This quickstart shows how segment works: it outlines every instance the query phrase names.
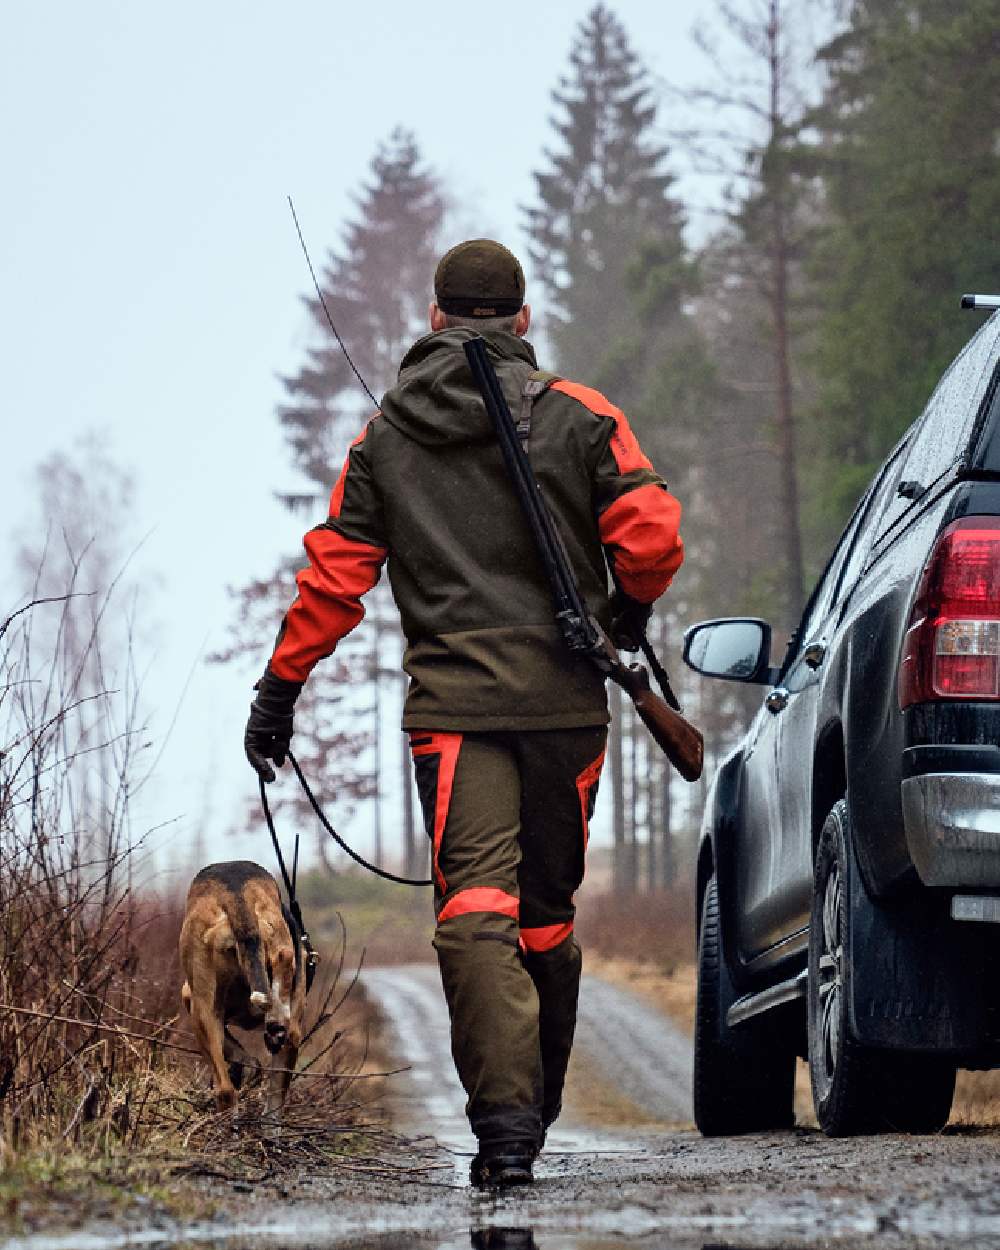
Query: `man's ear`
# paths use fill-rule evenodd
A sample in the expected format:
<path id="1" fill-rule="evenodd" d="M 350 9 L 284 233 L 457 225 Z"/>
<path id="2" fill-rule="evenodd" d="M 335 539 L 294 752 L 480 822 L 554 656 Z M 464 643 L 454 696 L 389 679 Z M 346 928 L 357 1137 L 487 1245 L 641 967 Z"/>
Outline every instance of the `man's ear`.
<path id="1" fill-rule="evenodd" d="M 446 316 L 435 301 L 430 303 L 428 312 L 430 328 L 433 332 L 438 332 L 446 328 Z"/>
<path id="2" fill-rule="evenodd" d="M 531 309 L 530 305 L 524 304 L 516 316 L 514 326 L 514 334 L 522 338 L 527 332 L 531 321 Z"/>

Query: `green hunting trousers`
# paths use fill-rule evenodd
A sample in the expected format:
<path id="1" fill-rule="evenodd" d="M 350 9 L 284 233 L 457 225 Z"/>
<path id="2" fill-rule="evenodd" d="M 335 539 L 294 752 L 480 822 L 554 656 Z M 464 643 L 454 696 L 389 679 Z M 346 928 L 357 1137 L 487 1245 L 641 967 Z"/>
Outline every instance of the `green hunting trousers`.
<path id="1" fill-rule="evenodd" d="M 586 845 L 605 748 L 605 726 L 557 730 L 471 733 L 413 731 L 410 736 L 419 793 L 432 846 L 437 926 L 434 941 L 451 1018 L 453 1059 L 468 1097 L 467 1114 L 479 1142 L 540 1142 L 544 1130 L 558 1115 L 575 1026 L 582 953 L 573 934 L 574 894 L 583 878 Z"/>

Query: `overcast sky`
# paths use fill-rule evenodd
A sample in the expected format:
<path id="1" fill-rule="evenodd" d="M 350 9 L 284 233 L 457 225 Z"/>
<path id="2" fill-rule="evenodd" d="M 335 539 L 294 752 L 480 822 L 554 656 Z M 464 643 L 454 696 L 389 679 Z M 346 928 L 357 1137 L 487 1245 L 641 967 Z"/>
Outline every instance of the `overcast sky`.
<path id="1" fill-rule="evenodd" d="M 0 65 L 4 197 L 0 198 L 0 337 L 5 565 L 18 532 L 36 513 L 33 467 L 45 456 L 95 429 L 137 482 L 134 536 L 153 531 L 136 564 L 150 590 L 144 609 L 160 640 L 146 687 L 154 740 L 162 740 L 192 664 L 194 676 L 158 773 L 137 813 L 140 826 L 177 820 L 157 841 L 178 857 L 201 829 L 214 856 L 269 855 L 265 843 L 222 836 L 239 821 L 254 787 L 240 747 L 249 696 L 249 676 L 196 664 L 199 654 L 223 643 L 230 610 L 224 588 L 270 572 L 279 553 L 297 549 L 306 521 L 283 512 L 271 492 L 294 482 L 274 416 L 280 374 L 295 371 L 312 334 L 300 300 L 309 283 L 285 202 L 291 192 L 316 259 L 335 243 L 375 148 L 399 122 L 414 130 L 429 163 L 443 176 L 476 233 L 494 234 L 524 253 L 518 208 L 534 195 L 530 172 L 551 140 L 549 93 L 565 69 L 575 28 L 589 6 L 586 0 L 548 0 L 530 7 L 380 0 L 376 3 L 146 2 L 12 0 L 5 6 Z M 675 83 L 689 82 L 699 63 L 688 34 L 711 0 L 623 0 L 613 6 L 653 74 Z M 682 181 L 681 188 L 704 198 L 704 186 Z M 370 823 L 361 819 L 356 835 L 363 847 Z M 272 640 L 261 638 L 261 667 Z M 392 846 L 393 812 L 384 814 Z"/>

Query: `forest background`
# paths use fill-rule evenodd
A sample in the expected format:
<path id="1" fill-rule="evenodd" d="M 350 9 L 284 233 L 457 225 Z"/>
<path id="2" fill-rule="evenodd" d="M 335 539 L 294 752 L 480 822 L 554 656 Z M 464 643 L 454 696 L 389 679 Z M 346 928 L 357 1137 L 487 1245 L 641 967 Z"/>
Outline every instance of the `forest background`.
<path id="1" fill-rule="evenodd" d="M 493 41 L 498 74 L 468 102 L 446 82 L 459 6 L 444 6 L 410 52 L 408 76 L 364 163 L 343 158 L 394 97 L 358 46 L 332 41 L 325 62 L 355 104 L 330 115 L 311 161 L 335 166 L 336 196 L 307 195 L 298 202 L 333 316 L 374 393 L 389 387 L 404 347 L 422 333 L 435 257 L 459 237 L 496 233 L 525 258 L 543 365 L 604 390 L 626 410 L 647 451 L 685 506 L 686 566 L 655 617 L 653 633 L 709 743 L 709 770 L 754 708 L 754 696 L 682 674 L 677 647 L 683 628 L 710 615 L 761 614 L 786 637 L 855 500 L 980 318 L 957 311 L 961 291 L 996 288 L 1000 197 L 1000 0 L 858 0 L 852 3 L 734 0 L 719 4 L 550 6 L 540 35 L 480 26 L 473 38 Z M 112 5 L 106 28 L 76 31 L 120 89 L 91 112 L 89 135 L 107 129 L 106 164 L 84 170 L 52 111 L 47 135 L 5 139 L 25 180 L 6 208 L 23 216 L 4 232 L 5 270 L 26 298 L 8 301 L 8 594 L 4 618 L 30 598 L 79 592 L 59 636 L 106 631 L 102 665 L 80 663 L 76 696 L 124 700 L 117 728 L 79 724 L 80 743 L 126 743 L 110 769 L 90 770 L 82 810 L 100 822 L 104 788 L 129 773 L 130 836 L 149 830 L 147 872 L 185 874 L 198 859 L 266 855 L 253 814 L 253 780 L 238 745 L 249 692 L 292 591 L 301 530 L 321 519 L 344 452 L 369 413 L 309 290 L 283 197 L 310 177 L 279 157 L 286 136 L 260 109 L 296 123 L 267 85 L 267 57 L 239 57 L 270 28 L 250 15 L 226 57 L 244 76 L 238 96 L 197 94 L 218 67 L 223 38 L 191 44 L 182 26 L 153 31 Z M 321 796 L 367 852 L 415 871 L 424 855 L 400 731 L 399 631 L 383 587 L 362 626 L 315 675 L 303 703 L 296 746 Z M 618 708 L 597 841 L 612 844 L 618 888 L 660 888 L 684 870 L 704 791 L 672 781 L 627 712 Z M 290 300 L 306 292 L 293 339 L 255 340 L 252 358 L 218 352 L 222 324 L 260 297 L 256 269 L 278 264 Z M 220 232 L 246 210 L 230 155 L 250 115 L 270 212 L 219 285 Z M 123 379 L 138 436 L 106 437 L 88 385 L 91 372 Z M 136 185 L 155 197 L 165 176 L 181 183 L 186 216 L 151 233 L 127 214 Z M 407 96 L 431 94 L 451 118 L 454 148 L 427 141 Z M 171 98 L 195 87 L 208 144 L 170 130 Z M 108 271 L 120 285 L 120 310 L 110 325 L 94 324 L 89 293 Z M 94 252 L 73 198 L 106 217 L 121 254 Z M 494 148 L 497 182 L 470 188 L 468 152 Z M 69 30 L 49 68 L 62 87 L 80 79 Z M 215 368 L 228 399 L 210 408 L 186 381 Z M 310 33 L 272 32 L 279 55 L 294 62 Z M 14 114 L 37 119 L 43 80 L 14 99 Z M 327 83 L 302 87 L 299 109 L 322 112 Z M 161 303 L 174 309 L 173 337 L 150 342 Z M 87 118 L 92 101 L 56 92 L 57 106 Z M 11 42 L 5 92 L 26 83 Z M 522 85 L 525 39 L 532 39 L 531 88 Z M 37 608 L 36 646 L 54 643 Z M 198 434 L 169 406 L 190 403 Z M 394 40 L 384 15 L 369 34 Z"/>

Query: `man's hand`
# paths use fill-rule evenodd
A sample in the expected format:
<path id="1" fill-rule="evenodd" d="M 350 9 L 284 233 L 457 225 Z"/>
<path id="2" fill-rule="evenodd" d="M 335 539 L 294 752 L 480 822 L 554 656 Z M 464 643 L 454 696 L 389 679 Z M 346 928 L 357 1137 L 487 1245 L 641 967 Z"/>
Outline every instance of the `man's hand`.
<path id="1" fill-rule="evenodd" d="M 285 761 L 293 731 L 293 708 L 303 684 L 284 680 L 278 677 L 268 667 L 255 688 L 258 693 L 251 705 L 244 738 L 244 746 L 248 761 L 263 781 L 269 783 L 274 781 L 276 775 L 269 761 L 281 766 Z"/>
<path id="2" fill-rule="evenodd" d="M 620 650 L 635 652 L 639 650 L 639 635 L 644 633 L 652 612 L 652 604 L 644 604 L 630 597 L 620 590 L 615 590 L 611 597 L 611 605 L 612 621 L 609 636 L 616 647 Z"/>

